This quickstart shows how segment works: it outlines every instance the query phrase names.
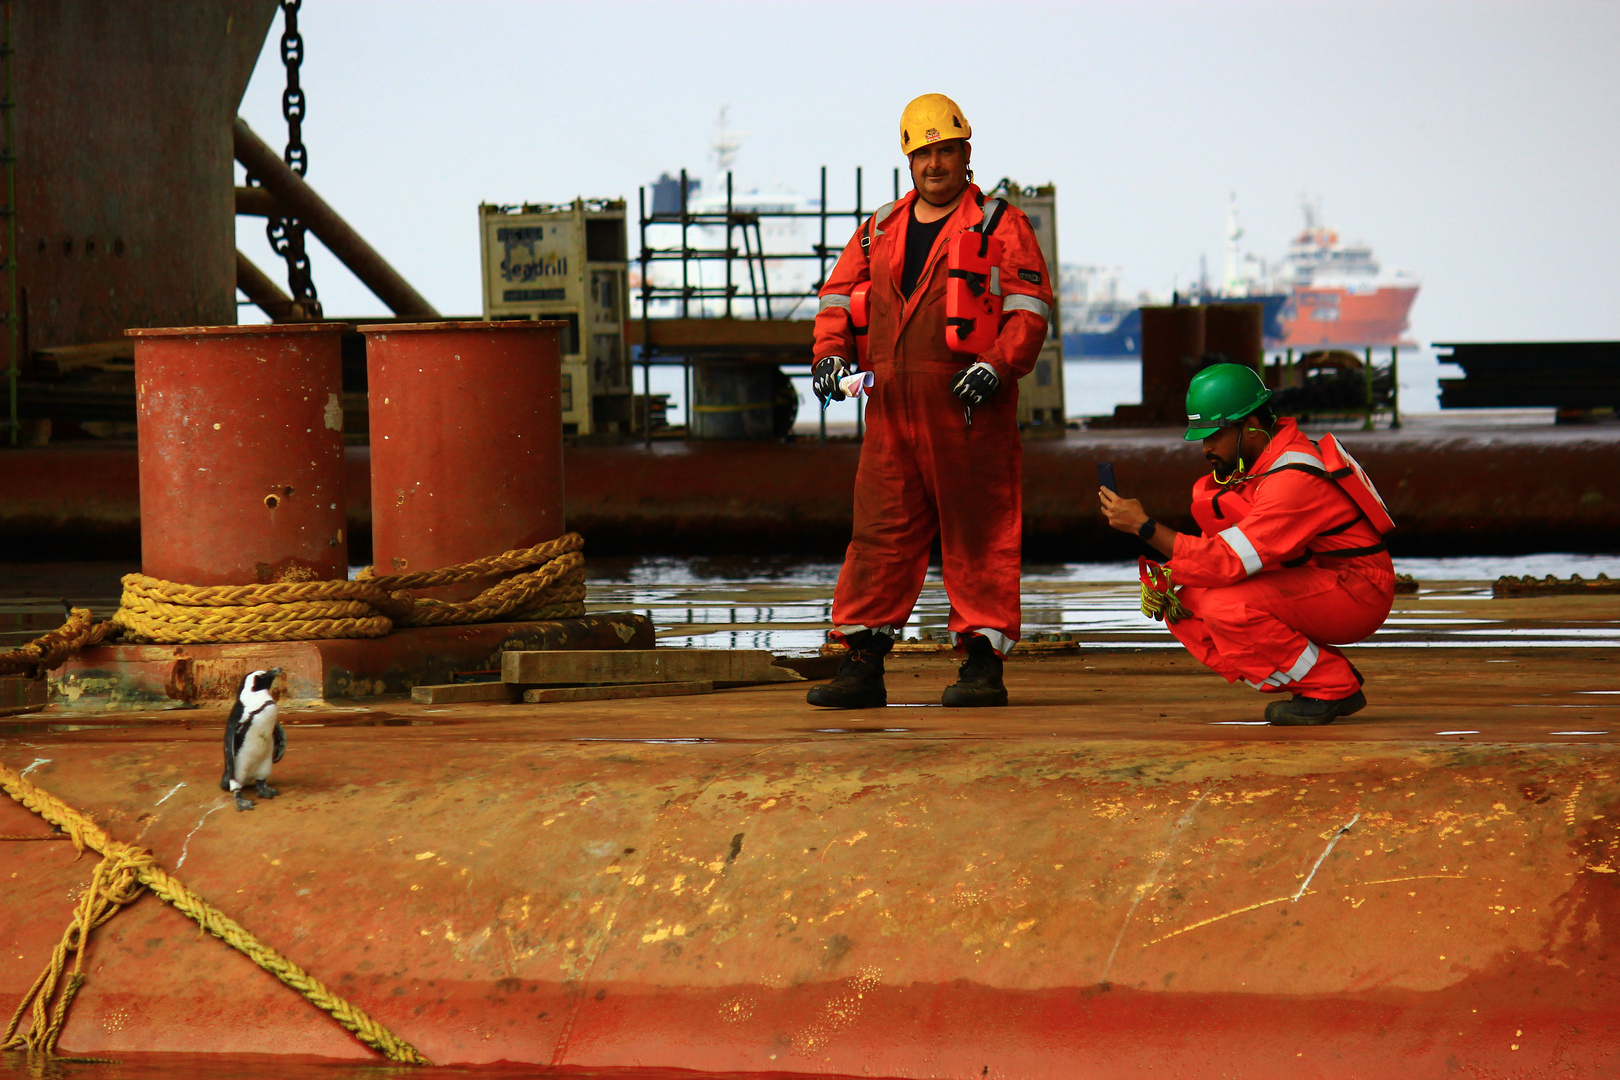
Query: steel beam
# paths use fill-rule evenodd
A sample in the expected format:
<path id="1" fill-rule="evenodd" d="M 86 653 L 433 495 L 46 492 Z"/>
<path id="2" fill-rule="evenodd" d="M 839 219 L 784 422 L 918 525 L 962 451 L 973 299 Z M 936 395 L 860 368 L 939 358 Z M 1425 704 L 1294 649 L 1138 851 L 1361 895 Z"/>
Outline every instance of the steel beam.
<path id="1" fill-rule="evenodd" d="M 402 317 L 437 319 L 440 314 L 409 283 L 263 141 L 254 132 L 239 116 L 232 125 L 235 159 L 263 184 L 272 197 L 296 217 L 394 313 Z"/>
<path id="2" fill-rule="evenodd" d="M 295 304 L 274 282 L 247 257 L 239 249 L 236 253 L 236 287 L 275 322 L 300 321 L 304 315 L 302 307 Z"/>

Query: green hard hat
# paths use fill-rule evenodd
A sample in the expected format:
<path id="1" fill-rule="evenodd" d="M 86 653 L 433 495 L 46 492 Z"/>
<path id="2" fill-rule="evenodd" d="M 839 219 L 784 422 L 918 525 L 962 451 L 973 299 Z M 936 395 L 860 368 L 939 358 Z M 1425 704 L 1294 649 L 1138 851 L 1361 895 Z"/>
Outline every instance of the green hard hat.
<path id="1" fill-rule="evenodd" d="M 1205 368 L 1192 378 L 1186 398 L 1188 428 L 1184 436 L 1187 441 L 1201 441 L 1225 427 L 1234 425 L 1252 413 L 1272 397 L 1272 391 L 1266 388 L 1253 368 L 1236 363 L 1221 363 Z"/>

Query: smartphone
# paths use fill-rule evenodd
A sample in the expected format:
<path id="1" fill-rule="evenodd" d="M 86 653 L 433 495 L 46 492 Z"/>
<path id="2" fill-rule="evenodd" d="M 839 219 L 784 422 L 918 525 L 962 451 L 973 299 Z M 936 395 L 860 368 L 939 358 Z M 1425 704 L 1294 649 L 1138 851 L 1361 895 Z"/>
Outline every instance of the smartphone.
<path id="1" fill-rule="evenodd" d="M 1112 462 L 1098 462 L 1097 467 L 1100 484 L 1114 493 L 1118 494 Z"/>

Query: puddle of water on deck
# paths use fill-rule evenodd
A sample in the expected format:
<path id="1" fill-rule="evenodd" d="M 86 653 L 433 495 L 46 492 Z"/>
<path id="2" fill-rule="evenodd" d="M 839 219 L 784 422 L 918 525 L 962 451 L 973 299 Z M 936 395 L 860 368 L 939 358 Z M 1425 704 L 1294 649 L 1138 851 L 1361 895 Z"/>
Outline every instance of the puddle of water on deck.
<path id="1" fill-rule="evenodd" d="M 825 641 L 839 564 L 766 558 L 721 559 L 657 557 L 589 563 L 589 606 L 591 611 L 634 611 L 648 616 L 657 625 L 660 646 L 767 650 L 784 655 L 813 655 Z M 1023 579 L 1023 634 L 1071 633 L 1089 648 L 1180 648 L 1161 626 L 1140 615 L 1135 562 L 1027 565 Z M 1368 643 L 1392 647 L 1613 647 L 1620 644 L 1620 626 L 1513 629 L 1455 608 L 1401 609 Z M 1488 582 L 1502 575 L 1620 576 L 1620 557 L 1550 553 L 1515 557 L 1473 557 L 1395 560 L 1396 570 L 1414 575 L 1425 587 L 1424 604 L 1479 600 L 1490 596 Z M 0 647 L 60 625 L 61 605 L 50 593 L 52 585 L 85 587 L 88 579 L 81 564 L 27 567 L 26 580 L 10 589 L 0 584 Z M 944 634 L 950 610 L 937 567 L 928 570 L 921 596 L 902 636 L 922 638 Z M 116 597 L 76 600 L 105 617 L 117 607 Z M 331 720 L 334 725 L 409 723 L 393 718 L 367 721 Z"/>

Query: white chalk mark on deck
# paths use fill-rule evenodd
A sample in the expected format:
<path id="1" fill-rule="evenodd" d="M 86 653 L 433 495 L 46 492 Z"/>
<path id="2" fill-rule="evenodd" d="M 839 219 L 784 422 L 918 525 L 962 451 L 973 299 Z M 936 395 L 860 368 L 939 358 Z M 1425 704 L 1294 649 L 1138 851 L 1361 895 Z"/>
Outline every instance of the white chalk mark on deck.
<path id="1" fill-rule="evenodd" d="M 33 763 L 22 770 L 19 775 L 24 777 L 41 765 L 49 762 L 54 759 L 40 758 L 36 758 Z"/>
<path id="2" fill-rule="evenodd" d="M 203 814 L 197 825 L 187 836 L 183 844 L 181 853 L 175 865 L 176 871 L 183 865 L 188 851 L 190 839 L 198 832 L 210 814 L 233 804 L 222 801 L 220 803 Z"/>
<path id="3" fill-rule="evenodd" d="M 186 785 L 183 780 L 174 786 L 170 791 L 157 801 L 154 805 L 160 805 L 174 795 L 178 790 Z"/>
<path id="4" fill-rule="evenodd" d="M 1333 836 L 1292 899 L 1296 901 L 1304 894 L 1315 874 L 1338 841 L 1359 819 L 1359 812 L 1350 821 L 1336 831 Z"/>
<path id="5" fill-rule="evenodd" d="M 1202 794 L 1183 814 L 1171 831 L 1166 843 L 1165 852 L 1155 864 L 1147 880 L 1139 886 L 1119 930 L 1099 982 L 1105 982 L 1132 918 L 1141 901 L 1155 886 L 1161 870 L 1169 858 L 1180 835 L 1192 821 L 1194 813 L 1207 796 Z"/>

